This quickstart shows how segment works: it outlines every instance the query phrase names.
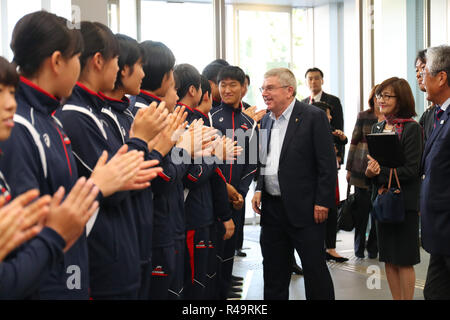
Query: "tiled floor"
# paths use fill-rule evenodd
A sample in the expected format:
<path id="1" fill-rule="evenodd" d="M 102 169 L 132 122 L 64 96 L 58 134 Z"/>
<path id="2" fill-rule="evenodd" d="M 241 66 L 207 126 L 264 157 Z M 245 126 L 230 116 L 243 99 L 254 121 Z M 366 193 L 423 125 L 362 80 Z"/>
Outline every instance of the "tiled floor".
<path id="1" fill-rule="evenodd" d="M 353 232 L 344 232 L 340 231 L 337 236 L 337 250 L 340 254 L 349 258 L 349 261 L 345 263 L 328 263 L 329 269 L 333 280 L 335 291 L 335 296 L 337 300 L 392 300 L 384 270 L 384 264 L 377 260 L 361 259 L 355 257 L 353 250 Z M 247 254 L 246 258 L 235 257 L 234 268 L 233 274 L 245 277 L 243 288 L 242 300 L 263 300 L 263 275 L 262 258 L 259 243 L 259 235 L 260 229 L 259 225 L 246 225 L 244 231 L 244 250 Z M 429 254 L 421 249 L 421 263 L 415 266 L 416 278 L 415 300 L 423 300 L 423 291 L 429 259 Z M 290 289 L 290 300 L 305 300 L 304 285 L 304 280 L 302 276 L 292 275 Z M 379 270 L 380 277 L 379 286 L 373 275 L 374 270 Z M 299 257 L 296 255 L 297 262 L 299 263 Z M 368 288 L 376 286 L 371 290 Z"/>

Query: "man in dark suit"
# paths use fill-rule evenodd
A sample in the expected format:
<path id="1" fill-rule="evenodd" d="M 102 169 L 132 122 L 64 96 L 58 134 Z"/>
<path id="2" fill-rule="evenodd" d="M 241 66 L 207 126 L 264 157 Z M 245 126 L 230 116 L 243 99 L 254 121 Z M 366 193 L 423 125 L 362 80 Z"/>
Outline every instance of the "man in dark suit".
<path id="1" fill-rule="evenodd" d="M 301 101 L 311 105 L 315 102 L 321 101 L 326 103 L 332 106 L 333 108 L 331 112 L 332 119 L 330 124 L 333 129 L 338 129 L 344 132 L 344 126 L 343 109 L 339 98 L 335 96 L 325 93 L 322 89 L 324 82 L 324 75 L 322 71 L 318 68 L 311 68 L 306 71 L 305 76 L 306 81 L 311 92 L 311 96 Z M 339 146 L 337 156 L 341 165 L 343 163 L 345 152 L 345 146 Z"/>
<path id="2" fill-rule="evenodd" d="M 260 241 L 263 258 L 264 278 L 264 298 L 270 300 L 289 299 L 289 287 L 294 248 L 301 258 L 304 272 L 306 297 L 310 299 L 334 299 L 334 290 L 332 280 L 326 264 L 324 247 L 325 233 L 325 223 L 329 209 L 334 205 L 336 180 L 336 159 L 331 135 L 324 128 L 329 127 L 328 119 L 322 110 L 295 100 L 297 86 L 294 74 L 289 69 L 279 68 L 266 72 L 263 86 L 261 90 L 269 112 L 260 123 L 262 132 L 260 146 L 262 162 L 255 195 L 252 200 L 253 209 L 261 215 L 261 236 Z"/>
<path id="3" fill-rule="evenodd" d="M 423 172 L 420 201 L 422 247 L 431 254 L 424 291 L 425 299 L 450 299 L 450 183 L 450 107 L 450 46 L 441 46 L 427 49 L 427 62 L 423 76 L 423 80 L 427 93 L 427 99 L 435 104 L 438 111 L 436 115 L 435 126 L 425 145 L 422 161 L 422 168 Z"/>

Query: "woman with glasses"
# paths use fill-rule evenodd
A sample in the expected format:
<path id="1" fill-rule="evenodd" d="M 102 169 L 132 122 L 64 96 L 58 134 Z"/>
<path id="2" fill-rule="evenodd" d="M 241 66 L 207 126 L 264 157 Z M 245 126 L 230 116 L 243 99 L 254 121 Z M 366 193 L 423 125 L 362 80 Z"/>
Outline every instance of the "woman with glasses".
<path id="1" fill-rule="evenodd" d="M 378 84 L 371 91 L 368 102 L 369 109 L 359 113 L 357 119 L 353 132 L 346 166 L 347 174 L 347 182 L 355 187 L 355 193 L 356 211 L 354 216 L 355 222 L 354 248 L 355 256 L 359 258 L 365 258 L 365 250 L 367 249 L 369 259 L 375 259 L 378 254 L 376 235 L 375 221 L 371 218 L 371 226 L 369 236 L 366 243 L 366 231 L 369 218 L 369 213 L 371 209 L 371 185 L 367 183 L 365 173 L 368 161 L 367 157 L 368 153 L 368 147 L 366 139 L 366 135 L 371 133 L 373 125 L 384 120 L 384 115 L 380 113 L 379 104 L 375 94 Z"/>
<path id="2" fill-rule="evenodd" d="M 386 223 L 376 222 L 379 256 L 380 262 L 385 262 L 387 280 L 394 300 L 410 300 L 414 298 L 415 278 L 414 266 L 420 262 L 419 241 L 419 218 L 418 214 L 420 185 L 420 168 L 423 145 L 422 128 L 412 117 L 416 116 L 414 99 L 410 86 L 406 80 L 393 77 L 380 84 L 376 91 L 376 97 L 380 105 L 380 112 L 385 116 L 385 120 L 374 125 L 371 133 L 395 132 L 400 140 L 406 160 L 405 164 L 397 169 L 398 176 L 404 200 L 405 218 L 401 223 Z M 369 155 L 369 160 L 365 175 L 372 180 L 372 199 L 374 199 L 380 188 L 388 186 L 390 168 L 382 166 Z"/>

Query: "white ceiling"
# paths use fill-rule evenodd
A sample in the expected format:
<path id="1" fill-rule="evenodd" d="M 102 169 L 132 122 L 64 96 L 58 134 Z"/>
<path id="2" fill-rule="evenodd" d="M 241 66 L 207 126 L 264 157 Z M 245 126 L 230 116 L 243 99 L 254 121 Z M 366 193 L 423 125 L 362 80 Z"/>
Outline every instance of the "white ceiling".
<path id="1" fill-rule="evenodd" d="M 291 6 L 296 7 L 315 7 L 328 4 L 335 3 L 343 2 L 343 0 L 225 0 L 226 4 L 247 4 L 270 5 Z M 180 0 L 159 0 L 162 1 L 173 2 L 177 3 L 190 2 L 211 3 L 213 0 L 184 0 L 186 1 Z"/>

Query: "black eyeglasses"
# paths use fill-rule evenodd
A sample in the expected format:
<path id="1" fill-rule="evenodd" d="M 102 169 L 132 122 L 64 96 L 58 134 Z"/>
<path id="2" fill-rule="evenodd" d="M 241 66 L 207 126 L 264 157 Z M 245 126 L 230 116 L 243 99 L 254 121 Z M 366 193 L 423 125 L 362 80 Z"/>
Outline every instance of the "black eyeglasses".
<path id="1" fill-rule="evenodd" d="M 398 97 L 397 96 L 385 94 L 382 94 L 374 96 L 379 100 L 383 99 L 386 102 L 390 100 L 392 98 Z"/>

